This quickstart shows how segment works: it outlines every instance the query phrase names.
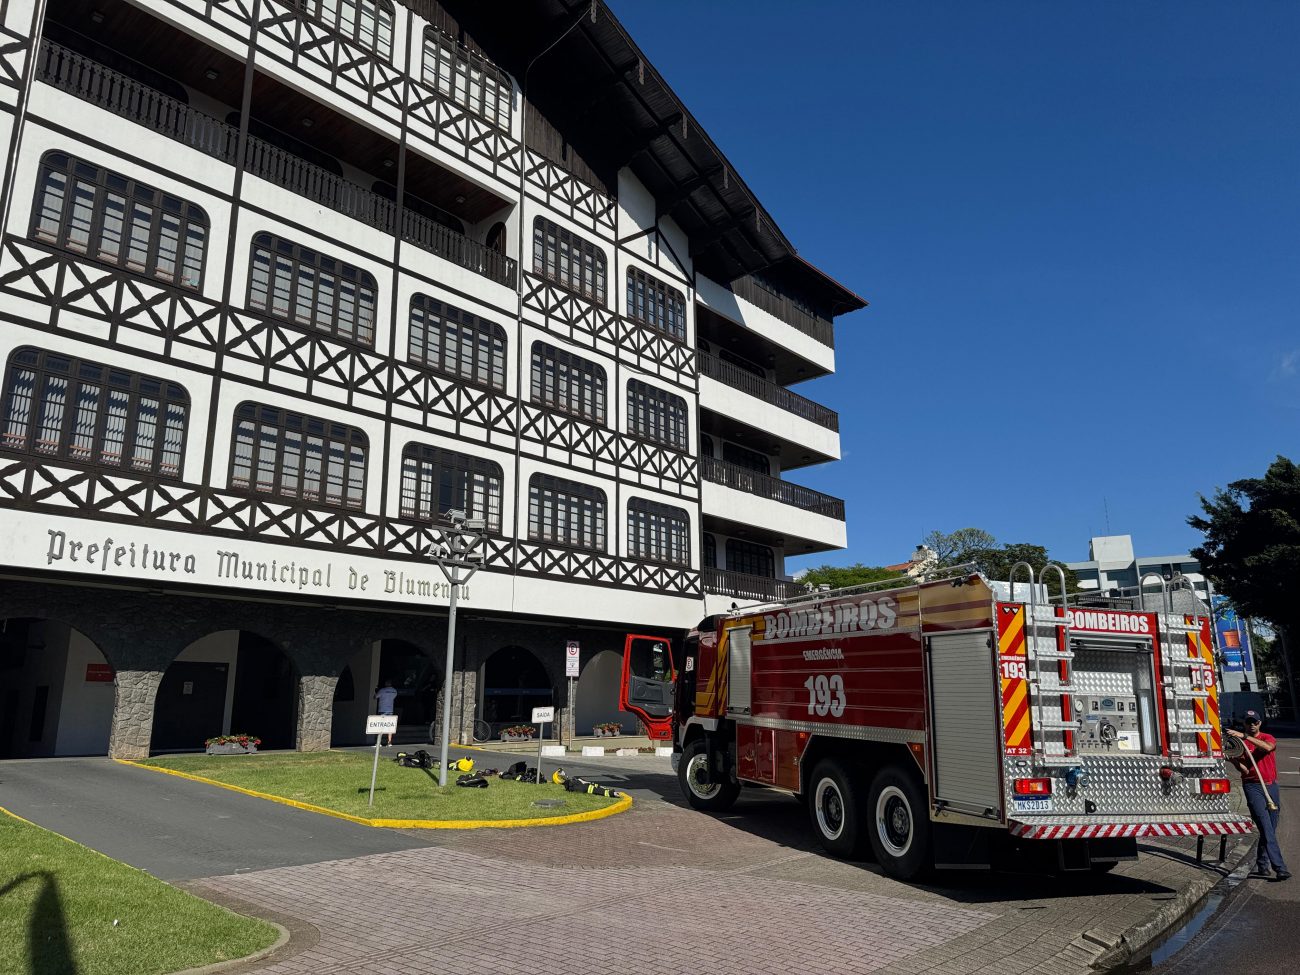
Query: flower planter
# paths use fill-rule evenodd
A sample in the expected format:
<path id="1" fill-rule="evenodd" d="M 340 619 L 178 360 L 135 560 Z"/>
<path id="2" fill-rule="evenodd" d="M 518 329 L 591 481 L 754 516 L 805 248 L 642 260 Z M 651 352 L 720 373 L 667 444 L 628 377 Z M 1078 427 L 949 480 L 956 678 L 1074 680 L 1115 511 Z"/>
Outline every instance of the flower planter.
<path id="1" fill-rule="evenodd" d="M 257 747 L 251 744 L 246 746 L 235 743 L 224 743 L 220 744 L 214 744 L 206 746 L 206 754 L 211 755 L 225 755 L 248 754 L 256 753 Z"/>
<path id="2" fill-rule="evenodd" d="M 530 736 L 520 735 L 502 732 L 499 739 L 503 742 L 531 742 L 535 740 L 535 736 Z"/>
<path id="3" fill-rule="evenodd" d="M 621 735 L 621 731 L 617 730 L 610 730 L 598 728 L 593 728 L 593 735 L 598 738 L 609 737 L 617 737 Z"/>

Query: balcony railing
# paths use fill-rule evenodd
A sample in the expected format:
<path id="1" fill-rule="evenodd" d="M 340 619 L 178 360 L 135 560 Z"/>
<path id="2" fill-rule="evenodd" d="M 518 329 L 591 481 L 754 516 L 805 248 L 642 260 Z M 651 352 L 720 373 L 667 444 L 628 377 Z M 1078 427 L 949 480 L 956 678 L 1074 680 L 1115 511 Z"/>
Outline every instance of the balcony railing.
<path id="1" fill-rule="evenodd" d="M 831 322 L 816 315 L 791 298 L 776 291 L 750 274 L 737 279 L 730 284 L 733 293 L 829 347 L 834 348 L 833 326 Z"/>
<path id="2" fill-rule="evenodd" d="M 805 587 L 798 583 L 741 572 L 705 567 L 703 571 L 703 584 L 706 592 L 760 602 L 769 602 L 807 594 Z"/>
<path id="3" fill-rule="evenodd" d="M 187 105 L 58 44 L 44 40 L 38 71 L 42 81 L 232 165 L 238 157 L 238 129 L 193 109 Z M 397 204 L 256 137 L 249 136 L 244 161 L 248 172 L 389 234 L 397 233 Z M 402 211 L 401 238 L 435 255 L 512 288 L 516 282 L 516 261 L 410 210 Z"/>
<path id="4" fill-rule="evenodd" d="M 760 473 L 730 462 L 704 456 L 700 461 L 701 473 L 705 480 L 727 487 L 796 507 L 842 521 L 846 519 L 844 501 L 802 486 Z"/>
<path id="5" fill-rule="evenodd" d="M 701 374 L 709 377 L 826 428 L 838 432 L 838 413 L 795 393 L 784 387 L 760 377 L 734 364 L 707 353 L 699 353 L 697 357 Z"/>

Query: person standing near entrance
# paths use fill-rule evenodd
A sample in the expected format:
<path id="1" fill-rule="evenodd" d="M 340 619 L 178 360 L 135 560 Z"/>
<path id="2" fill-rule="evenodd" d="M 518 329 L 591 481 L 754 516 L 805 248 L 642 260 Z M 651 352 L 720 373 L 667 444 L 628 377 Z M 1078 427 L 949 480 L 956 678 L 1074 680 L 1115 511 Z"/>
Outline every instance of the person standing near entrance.
<path id="1" fill-rule="evenodd" d="M 1274 737 L 1261 731 L 1261 718 L 1257 711 L 1249 710 L 1245 714 L 1245 732 L 1227 728 L 1227 734 L 1240 739 L 1252 756 L 1241 755 L 1233 761 L 1242 774 L 1243 789 L 1251 815 L 1259 835 L 1256 871 L 1250 876 L 1269 877 L 1270 863 L 1277 880 L 1287 880 L 1292 876 L 1283 859 L 1276 835 L 1280 812 L 1280 793 L 1278 788 L 1275 756 L 1276 742 Z M 1271 798 L 1273 809 L 1268 807 Z"/>
<path id="2" fill-rule="evenodd" d="M 394 687 L 391 679 L 385 681 L 382 687 L 377 689 L 375 696 L 378 715 L 394 715 L 395 703 L 398 692 Z M 393 734 L 389 733 L 386 746 L 393 746 Z"/>

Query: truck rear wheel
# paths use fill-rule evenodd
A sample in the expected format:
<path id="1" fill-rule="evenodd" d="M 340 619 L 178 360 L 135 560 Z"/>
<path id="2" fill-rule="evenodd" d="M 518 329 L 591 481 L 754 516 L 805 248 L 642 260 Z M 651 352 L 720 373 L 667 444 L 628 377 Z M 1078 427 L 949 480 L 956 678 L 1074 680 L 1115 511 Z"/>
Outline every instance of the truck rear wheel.
<path id="1" fill-rule="evenodd" d="M 870 826 L 868 831 L 871 845 L 877 861 L 885 872 L 900 879 L 912 879 L 930 867 L 930 826 L 926 799 L 914 776 L 896 766 L 885 766 L 875 777 L 869 792 Z"/>
<path id="2" fill-rule="evenodd" d="M 697 810 L 713 812 L 726 810 L 734 803 L 740 792 L 740 784 L 726 780 L 713 763 L 704 738 L 695 738 L 685 746 L 678 767 L 679 784 L 690 805 Z"/>
<path id="3" fill-rule="evenodd" d="M 809 782 L 808 798 L 810 815 L 819 840 L 825 849 L 833 855 L 850 859 L 857 859 L 864 849 L 863 828 L 866 823 L 860 789 L 844 763 L 831 757 L 816 764 Z"/>

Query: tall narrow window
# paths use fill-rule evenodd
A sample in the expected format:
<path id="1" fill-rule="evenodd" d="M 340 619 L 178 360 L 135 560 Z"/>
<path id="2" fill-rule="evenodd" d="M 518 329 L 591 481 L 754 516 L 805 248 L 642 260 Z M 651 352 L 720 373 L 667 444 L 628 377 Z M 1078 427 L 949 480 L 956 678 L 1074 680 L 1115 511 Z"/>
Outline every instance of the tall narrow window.
<path id="1" fill-rule="evenodd" d="M 689 443 L 687 403 L 684 398 L 637 380 L 630 380 L 628 384 L 628 429 L 631 434 L 651 440 L 677 450 L 687 451 Z"/>
<path id="2" fill-rule="evenodd" d="M 501 532 L 501 523 L 503 474 L 500 465 L 461 453 L 418 444 L 409 444 L 402 450 L 401 517 L 436 522 L 442 514 L 452 510 L 461 510 L 471 519 L 481 518 L 490 532 Z"/>
<path id="3" fill-rule="evenodd" d="M 412 301 L 410 319 L 408 358 L 438 373 L 502 391 L 506 388 L 506 333 L 502 327 L 426 295 L 416 294 Z"/>
<path id="4" fill-rule="evenodd" d="M 774 551 L 766 546 L 734 539 L 728 539 L 726 544 L 727 570 L 770 578 L 775 578 L 775 558 Z"/>
<path id="5" fill-rule="evenodd" d="M 116 368 L 32 348 L 21 348 L 10 355 L 3 393 L 4 422 L 0 434 L 0 449 L 174 478 L 180 473 L 190 397 L 181 386 Z"/>
<path id="6" fill-rule="evenodd" d="M 210 225 L 207 215 L 200 207 L 116 173 L 60 152 L 50 152 L 41 158 L 30 233 L 31 238 L 191 290 L 201 288 L 205 250 Z"/>
<path id="7" fill-rule="evenodd" d="M 245 402 L 235 411 L 230 478 L 230 487 L 358 510 L 364 506 L 367 442 L 364 433 L 352 427 L 297 413 Z"/>
<path id="8" fill-rule="evenodd" d="M 534 250 L 533 271 L 555 284 L 584 296 L 602 305 L 606 302 L 607 278 L 605 253 L 600 247 L 540 216 L 534 220 Z"/>
<path id="9" fill-rule="evenodd" d="M 606 372 L 600 365 L 543 342 L 535 342 L 532 347 L 531 398 L 536 403 L 604 425 L 606 418 Z"/>
<path id="10" fill-rule="evenodd" d="M 536 541 L 604 552 L 606 545 L 606 495 L 600 488 L 541 474 L 534 474 L 529 481 L 529 538 Z"/>
<path id="11" fill-rule="evenodd" d="M 686 337 L 686 307 L 683 293 L 652 277 L 636 267 L 628 269 L 627 282 L 627 317 L 684 341 Z"/>
<path id="12" fill-rule="evenodd" d="M 290 322 L 369 347 L 374 346 L 377 285 L 372 275 L 360 269 L 266 233 L 260 233 L 253 238 L 249 279 L 249 306 Z"/>
<path id="13" fill-rule="evenodd" d="M 701 556 L 703 568 L 716 568 L 717 562 L 716 539 L 711 533 L 704 533 L 702 537 L 702 549 Z"/>
<path id="14" fill-rule="evenodd" d="M 385 58 L 390 58 L 392 50 L 394 9 L 388 0 L 303 0 L 297 0 L 296 5 L 300 5 L 305 12 L 347 38 Z"/>
<path id="15" fill-rule="evenodd" d="M 631 498 L 628 503 L 628 553 L 633 558 L 683 566 L 690 566 L 689 517 L 685 510 L 640 498 Z"/>
<path id="16" fill-rule="evenodd" d="M 436 90 L 483 120 L 509 132 L 513 105 L 512 85 L 508 75 L 480 55 L 470 51 L 436 27 L 428 26 L 424 33 L 422 79 L 425 85 Z"/>

